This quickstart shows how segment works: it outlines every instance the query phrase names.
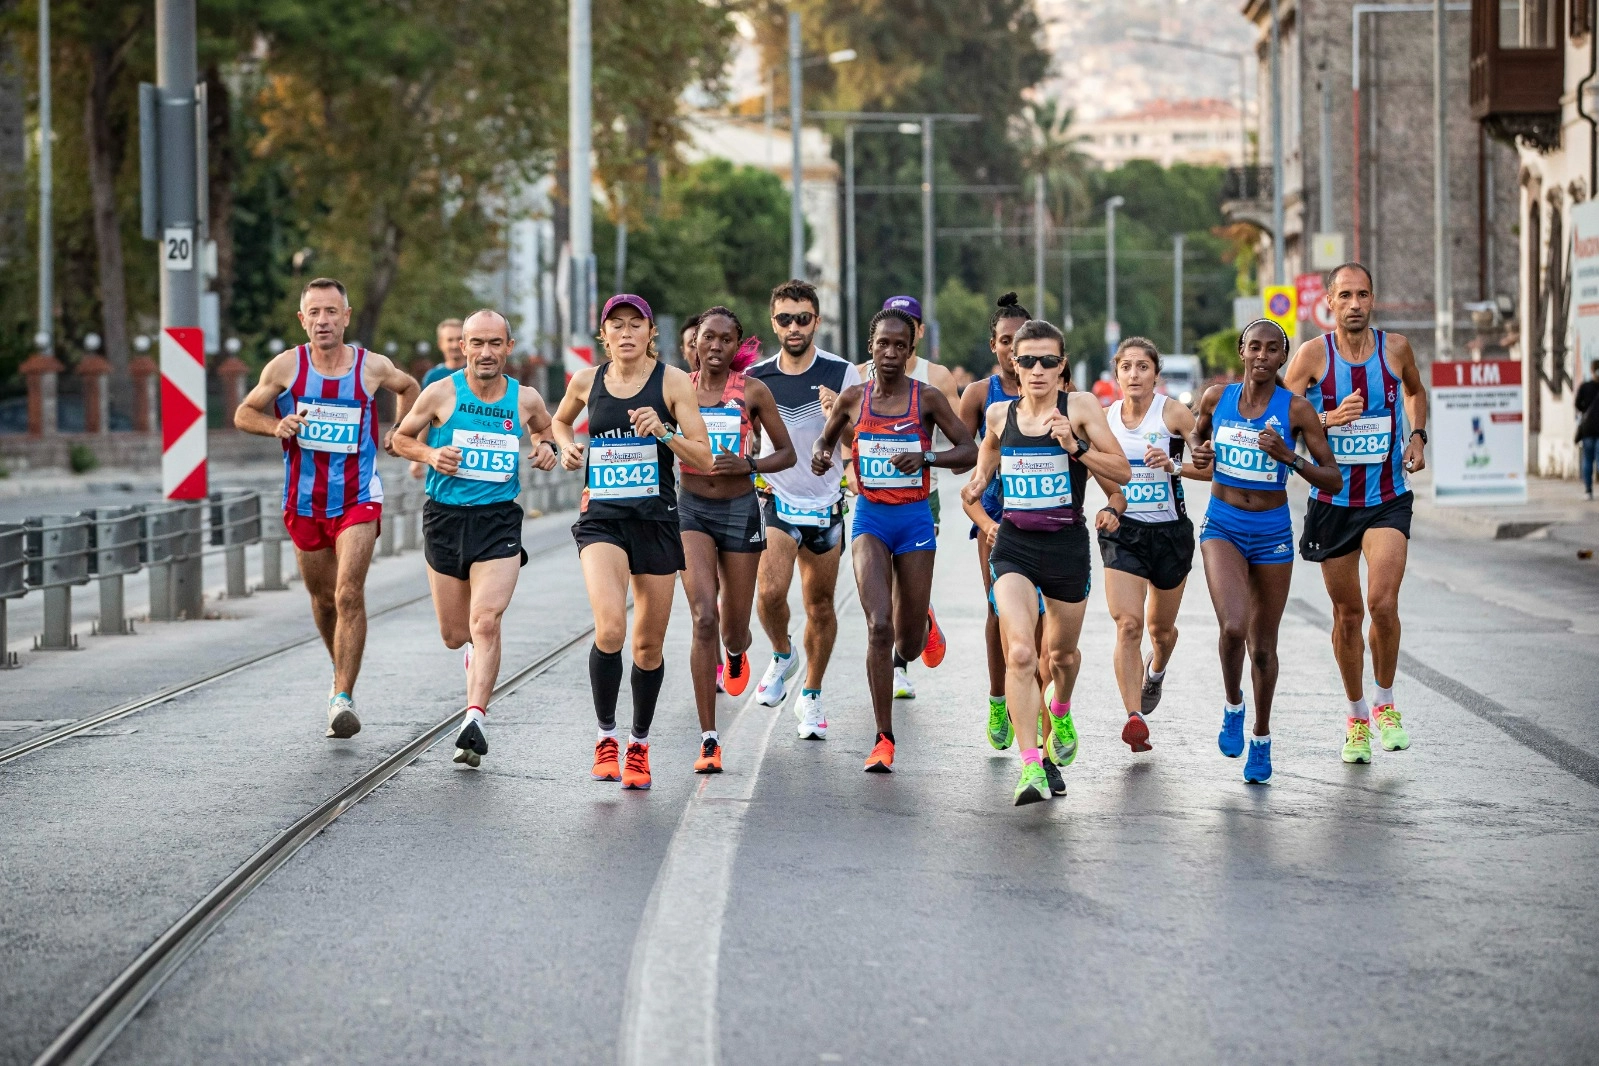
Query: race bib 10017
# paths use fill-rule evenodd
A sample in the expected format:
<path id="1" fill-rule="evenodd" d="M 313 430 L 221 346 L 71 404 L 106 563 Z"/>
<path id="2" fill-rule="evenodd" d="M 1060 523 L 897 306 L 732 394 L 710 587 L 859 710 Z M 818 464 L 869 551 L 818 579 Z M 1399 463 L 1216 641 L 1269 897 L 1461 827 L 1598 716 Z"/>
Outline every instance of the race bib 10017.
<path id="1" fill-rule="evenodd" d="M 741 453 L 741 420 L 740 411 L 736 408 L 700 408 L 701 414 L 706 424 L 713 457 L 726 453 L 737 455 Z"/>

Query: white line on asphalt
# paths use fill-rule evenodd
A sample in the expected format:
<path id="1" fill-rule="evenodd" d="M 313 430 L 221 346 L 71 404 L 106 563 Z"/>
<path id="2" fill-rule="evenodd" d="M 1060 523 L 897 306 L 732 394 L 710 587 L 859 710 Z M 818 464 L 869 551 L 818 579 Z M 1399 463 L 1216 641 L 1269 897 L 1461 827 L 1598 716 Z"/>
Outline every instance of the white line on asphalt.
<path id="1" fill-rule="evenodd" d="M 698 1066 L 718 1063 L 718 966 L 724 914 L 744 820 L 775 723 L 794 699 L 793 691 L 776 709 L 756 705 L 753 694 L 727 730 L 725 748 L 733 757 L 725 773 L 706 777 L 690 796 L 652 890 L 634 943 L 624 1001 L 619 1057 L 622 1066 Z M 849 598 L 853 584 L 835 607 L 840 610 Z"/>

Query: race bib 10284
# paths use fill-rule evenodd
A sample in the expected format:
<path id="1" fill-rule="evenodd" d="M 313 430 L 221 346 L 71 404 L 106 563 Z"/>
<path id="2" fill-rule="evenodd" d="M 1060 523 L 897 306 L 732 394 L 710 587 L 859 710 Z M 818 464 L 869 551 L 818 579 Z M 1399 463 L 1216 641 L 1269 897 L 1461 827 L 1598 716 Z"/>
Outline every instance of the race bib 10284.
<path id="1" fill-rule="evenodd" d="M 296 438 L 301 447 L 309 450 L 345 454 L 355 454 L 360 448 L 359 438 L 362 420 L 362 403 L 355 400 L 298 398 L 295 413 L 305 420 L 299 428 Z"/>
<path id="2" fill-rule="evenodd" d="M 1392 414 L 1361 417 L 1345 425 L 1327 427 L 1327 439 L 1336 461 L 1341 465 L 1356 465 L 1375 464 L 1384 461 L 1392 450 L 1393 424 Z"/>
<path id="3" fill-rule="evenodd" d="M 623 437 L 592 440 L 589 451 L 587 485 L 591 498 L 606 500 L 645 498 L 658 496 L 660 491 L 657 443 L 654 438 Z"/>

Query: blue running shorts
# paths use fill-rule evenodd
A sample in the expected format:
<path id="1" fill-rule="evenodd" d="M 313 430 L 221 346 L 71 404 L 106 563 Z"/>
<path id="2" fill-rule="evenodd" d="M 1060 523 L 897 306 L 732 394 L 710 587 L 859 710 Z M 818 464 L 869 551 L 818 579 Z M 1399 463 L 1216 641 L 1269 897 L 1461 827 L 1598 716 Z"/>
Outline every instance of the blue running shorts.
<path id="1" fill-rule="evenodd" d="M 915 551 L 932 551 L 935 547 L 935 531 L 930 505 L 926 500 L 902 504 L 878 504 L 863 496 L 857 499 L 851 530 L 852 541 L 869 534 L 887 546 L 891 554 L 895 556 Z"/>
<path id="2" fill-rule="evenodd" d="M 1290 563 L 1294 561 L 1293 532 L 1288 504 L 1266 511 L 1249 511 L 1233 506 L 1212 495 L 1210 500 L 1199 541 L 1223 540 L 1235 546 L 1249 564 L 1267 564 Z"/>

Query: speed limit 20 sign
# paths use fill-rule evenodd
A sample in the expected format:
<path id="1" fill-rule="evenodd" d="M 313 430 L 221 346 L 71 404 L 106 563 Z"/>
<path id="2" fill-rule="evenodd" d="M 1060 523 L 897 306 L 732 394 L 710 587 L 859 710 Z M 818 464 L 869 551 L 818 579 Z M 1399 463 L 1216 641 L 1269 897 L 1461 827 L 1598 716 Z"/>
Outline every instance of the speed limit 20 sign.
<path id="1" fill-rule="evenodd" d="M 194 269 L 194 230 L 189 227 L 170 227 L 165 230 L 163 259 L 167 269 L 177 271 L 189 271 Z"/>

